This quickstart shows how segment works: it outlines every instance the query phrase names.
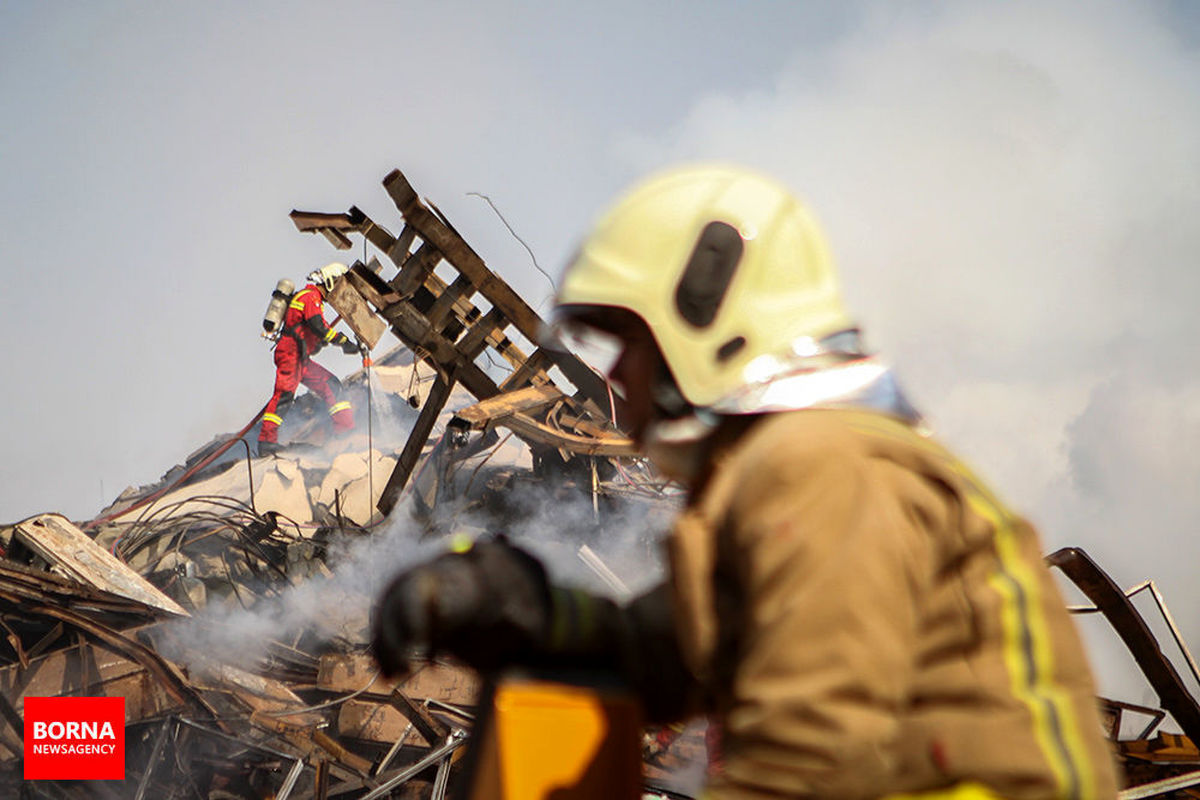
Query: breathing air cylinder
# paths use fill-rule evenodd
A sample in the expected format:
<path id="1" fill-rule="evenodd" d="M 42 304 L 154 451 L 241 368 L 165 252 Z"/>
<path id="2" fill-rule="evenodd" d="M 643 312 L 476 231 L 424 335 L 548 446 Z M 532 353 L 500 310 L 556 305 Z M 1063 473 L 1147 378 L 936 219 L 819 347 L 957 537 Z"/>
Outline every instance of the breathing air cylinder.
<path id="1" fill-rule="evenodd" d="M 262 322 L 264 336 L 271 336 L 277 332 L 278 328 L 282 325 L 283 319 L 295 288 L 294 282 L 286 278 L 279 280 L 273 292 Z"/>

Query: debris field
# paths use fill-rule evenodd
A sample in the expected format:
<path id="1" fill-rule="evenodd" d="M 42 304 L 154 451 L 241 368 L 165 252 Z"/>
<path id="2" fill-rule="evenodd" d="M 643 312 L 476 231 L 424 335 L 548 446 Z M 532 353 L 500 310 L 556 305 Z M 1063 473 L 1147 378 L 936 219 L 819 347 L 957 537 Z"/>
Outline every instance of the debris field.
<path id="1" fill-rule="evenodd" d="M 399 681 L 382 678 L 366 647 L 369 603 L 386 570 L 444 547 L 447 538 L 520 528 L 534 506 L 559 514 L 558 535 L 545 543 L 601 590 L 620 598 L 645 582 L 656 557 L 651 534 L 616 548 L 634 522 L 652 531 L 669 519 L 681 493 L 643 461 L 620 427 L 620 400 L 588 363 L 543 338 L 543 320 L 464 240 L 439 210 L 394 169 L 382 183 L 401 220 L 395 234 L 353 205 L 345 212 L 292 211 L 298 231 L 323 235 L 337 250 L 348 251 L 361 239 L 379 255 L 352 264 L 326 300 L 373 355 L 342 381 L 360 421 L 351 438 L 334 441 L 319 403 L 301 395 L 283 427 L 286 450 L 260 458 L 251 438 L 257 415 L 239 433 L 217 436 L 151 486 L 127 490 L 91 521 L 45 513 L 0 528 L 0 797 L 175 799 L 441 798 L 459 785 L 484 687 L 478 674 L 448 661 L 427 662 Z M 1200 684 L 1200 673 L 1158 589 L 1150 582 L 1125 592 L 1081 550 L 1067 547 L 1047 559 L 1091 601 L 1076 612 L 1102 615 L 1136 662 L 1158 701 L 1154 707 L 1101 697 L 1109 738 L 1127 776 L 1123 798 L 1200 796 L 1200 706 L 1188 685 Z M 22 772 L 25 697 L 125 697 L 126 781 L 23 781 Z M 704 772 L 707 754 L 703 721 L 681 729 L 647 731 L 643 739 L 645 797 L 690 797 Z M 1131 597 L 1150 593 L 1173 640 L 1161 643 Z"/>

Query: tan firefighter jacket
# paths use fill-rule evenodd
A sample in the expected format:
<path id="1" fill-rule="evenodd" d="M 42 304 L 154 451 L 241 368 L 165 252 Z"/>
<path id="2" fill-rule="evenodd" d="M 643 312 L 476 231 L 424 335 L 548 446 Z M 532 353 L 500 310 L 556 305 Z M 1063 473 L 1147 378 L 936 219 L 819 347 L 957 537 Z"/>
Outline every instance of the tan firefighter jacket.
<path id="1" fill-rule="evenodd" d="M 935 791 L 975 783 L 1007 798 L 1115 798 L 1115 771 L 1101 728 L 1090 671 L 1077 633 L 1045 565 L 1034 529 L 1012 514 L 947 451 L 894 418 L 871 411 L 811 409 L 769 415 L 715 455 L 713 473 L 698 487 L 668 540 L 674 606 L 684 657 L 698 681 L 710 692 L 723 728 L 725 772 L 711 783 L 705 798 L 860 798 Z"/>

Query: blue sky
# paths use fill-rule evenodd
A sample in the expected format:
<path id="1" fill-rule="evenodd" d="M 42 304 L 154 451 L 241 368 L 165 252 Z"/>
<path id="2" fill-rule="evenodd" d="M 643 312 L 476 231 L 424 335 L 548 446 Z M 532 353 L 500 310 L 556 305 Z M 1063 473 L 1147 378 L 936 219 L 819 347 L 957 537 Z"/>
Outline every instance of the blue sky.
<path id="1" fill-rule="evenodd" d="M 0 258 L 9 335 L 0 356 L 6 418 L 0 434 L 0 520 L 49 511 L 88 518 L 127 486 L 151 482 L 216 432 L 237 430 L 266 401 L 272 378 L 270 351 L 257 334 L 267 295 L 279 277 L 298 278 L 336 255 L 321 238 L 297 234 L 286 216 L 291 209 L 342 210 L 355 203 L 385 224 L 396 217 L 378 181 L 395 166 L 441 208 L 489 264 L 537 305 L 550 295 L 549 285 L 475 191 L 488 194 L 549 270 L 556 274 L 578 237 L 615 192 L 650 169 L 685 159 L 737 160 L 776 174 L 805 196 L 828 229 L 853 309 L 942 434 L 1042 527 L 1048 550 L 1071 543 L 1087 548 L 1126 586 L 1151 576 L 1193 608 L 1200 486 L 1200 269 L 1200 11 L 1188 2 L 906 2 L 314 3 L 47 3 L 16 0 L 0 5 Z M 321 356 L 334 371 L 350 371 L 351 359 Z"/>

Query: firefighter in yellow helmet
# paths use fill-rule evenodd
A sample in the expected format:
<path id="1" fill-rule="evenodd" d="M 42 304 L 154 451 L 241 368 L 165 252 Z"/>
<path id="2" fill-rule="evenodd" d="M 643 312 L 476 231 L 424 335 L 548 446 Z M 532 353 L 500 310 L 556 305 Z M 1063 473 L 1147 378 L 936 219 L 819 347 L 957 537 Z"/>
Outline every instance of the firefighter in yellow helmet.
<path id="1" fill-rule="evenodd" d="M 616 338 L 621 350 L 610 377 L 625 395 L 625 425 L 657 464 L 689 486 L 689 499 L 668 538 L 668 583 L 623 607 L 554 587 L 533 556 L 497 540 L 400 574 L 382 596 L 374 621 L 375 651 L 386 672 L 399 670 L 413 647 L 452 652 L 485 670 L 509 664 L 610 663 L 642 697 L 653 721 L 708 712 L 723 725 L 724 771 L 706 788 L 706 798 L 1115 798 L 1116 774 L 1101 730 L 1090 672 L 1076 631 L 1042 559 L 1037 535 L 928 433 L 886 366 L 866 350 L 840 298 L 832 260 L 817 226 L 797 198 L 773 181 L 735 167 L 701 166 L 667 171 L 636 187 L 602 217 L 566 271 L 557 301 L 557 328 L 570 334 Z"/>

